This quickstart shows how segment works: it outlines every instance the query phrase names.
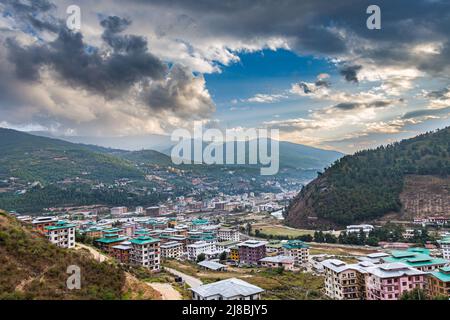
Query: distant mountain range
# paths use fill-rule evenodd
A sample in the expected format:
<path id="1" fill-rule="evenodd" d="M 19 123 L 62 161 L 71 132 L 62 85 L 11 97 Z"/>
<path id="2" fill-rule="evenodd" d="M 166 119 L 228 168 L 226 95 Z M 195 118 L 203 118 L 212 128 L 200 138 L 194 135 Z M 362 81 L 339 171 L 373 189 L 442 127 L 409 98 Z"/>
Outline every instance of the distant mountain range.
<path id="1" fill-rule="evenodd" d="M 68 141 L 74 143 L 98 146 L 105 148 L 120 149 L 122 155 L 127 151 L 140 151 L 134 155 L 131 153 L 124 157 L 131 160 L 140 158 L 142 162 L 142 156 L 151 156 L 151 159 L 155 158 L 161 165 L 165 161 L 161 154 L 145 152 L 148 150 L 153 150 L 168 156 L 171 156 L 171 151 L 176 142 L 172 141 L 169 136 L 152 134 L 146 135 L 123 137 L 107 137 L 103 138 L 99 137 L 77 136 L 63 136 L 57 137 L 47 132 L 34 132 L 31 134 Z M 279 146 L 280 150 L 280 167 L 304 170 L 322 170 L 345 154 L 331 150 L 326 150 L 289 142 L 280 141 Z M 246 158 L 248 160 L 248 142 L 245 147 L 247 151 Z M 208 144 L 209 143 L 203 143 L 203 148 Z"/>
<path id="2" fill-rule="evenodd" d="M 440 130 L 424 134 L 372 150 L 363 151 L 341 158 L 316 179 L 303 188 L 288 210 L 286 217 L 287 224 L 294 227 L 311 228 L 331 228 L 340 227 L 353 223 L 373 221 L 384 218 L 386 214 L 392 214 L 395 219 L 411 219 L 418 214 L 429 215 L 438 214 L 450 216 L 450 141 L 450 127 Z"/>
<path id="3" fill-rule="evenodd" d="M 14 130 L 0 128 L 0 208 L 31 213 L 41 212 L 45 208 L 55 207 L 99 204 L 108 205 L 154 205 L 174 195 L 195 192 L 198 188 L 192 184 L 193 179 L 200 178 L 206 185 L 209 193 L 219 190 L 223 192 L 270 192 L 280 189 L 272 184 L 267 185 L 264 177 L 260 176 L 260 169 L 254 166 L 196 165 L 174 165 L 169 155 L 153 150 L 143 150 L 131 151 L 100 146 L 70 142 L 48 137 L 38 136 Z M 299 184 L 311 180 L 326 166 L 340 157 L 340 153 L 286 143 L 281 143 L 280 172 L 275 177 L 277 181 L 294 180 Z M 174 171 L 168 167 L 180 169 Z M 123 186 L 121 181 L 127 181 Z"/>

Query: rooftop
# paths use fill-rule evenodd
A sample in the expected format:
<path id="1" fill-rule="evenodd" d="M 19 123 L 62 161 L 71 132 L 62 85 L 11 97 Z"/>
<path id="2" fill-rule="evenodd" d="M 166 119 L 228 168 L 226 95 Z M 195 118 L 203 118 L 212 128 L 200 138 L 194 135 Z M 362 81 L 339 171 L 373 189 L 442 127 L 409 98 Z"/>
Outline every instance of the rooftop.
<path id="1" fill-rule="evenodd" d="M 77 226 L 74 224 L 70 224 L 65 221 L 58 221 L 55 225 L 51 226 L 48 226 L 44 228 L 47 230 L 54 230 L 70 228 L 74 228 Z"/>
<path id="2" fill-rule="evenodd" d="M 262 246 L 267 244 L 267 242 L 266 241 L 248 240 L 243 242 L 242 242 L 238 244 L 239 247 L 244 246 L 254 248 Z"/>
<path id="3" fill-rule="evenodd" d="M 298 240 L 291 240 L 284 244 L 283 243 L 283 247 L 287 249 L 294 249 L 309 248 L 309 246 L 302 241 Z"/>
<path id="4" fill-rule="evenodd" d="M 218 295 L 225 298 L 229 298 L 237 296 L 241 296 L 245 297 L 260 293 L 264 291 L 262 288 L 258 287 L 239 279 L 235 278 L 231 278 L 229 279 L 223 280 L 209 284 L 200 286 L 196 288 L 192 288 L 191 290 L 196 293 L 203 297 L 209 297 Z"/>
<path id="5" fill-rule="evenodd" d="M 134 244 L 142 245 L 152 243 L 159 242 L 160 240 L 158 239 L 146 236 L 141 236 L 130 240 L 131 243 Z"/>
<path id="6" fill-rule="evenodd" d="M 227 266 L 217 262 L 204 260 L 204 261 L 199 262 L 198 265 L 212 270 L 219 270 L 223 268 L 226 268 Z"/>
<path id="7" fill-rule="evenodd" d="M 292 257 L 281 255 L 277 255 L 279 256 L 267 257 L 263 258 L 258 261 L 262 262 L 279 263 L 294 263 L 294 259 Z"/>

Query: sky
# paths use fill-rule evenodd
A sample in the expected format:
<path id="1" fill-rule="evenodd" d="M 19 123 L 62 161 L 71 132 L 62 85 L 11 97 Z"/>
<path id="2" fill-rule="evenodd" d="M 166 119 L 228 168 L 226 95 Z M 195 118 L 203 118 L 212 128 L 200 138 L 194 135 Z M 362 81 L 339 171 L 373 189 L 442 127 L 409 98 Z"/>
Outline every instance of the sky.
<path id="1" fill-rule="evenodd" d="M 191 128 L 195 121 L 201 121 L 208 127 L 227 129 L 265 128 L 278 129 L 282 140 L 350 153 L 395 141 L 449 125 L 450 105 L 450 2 L 437 0 L 397 1 L 344 0 L 336 2 L 317 0 L 224 0 L 220 1 L 204 0 L 78 0 L 0 0 L 0 126 L 27 131 L 47 131 L 57 136 L 129 137 L 148 134 L 169 134 L 179 128 Z M 67 7 L 75 4 L 81 9 L 80 30 L 69 30 L 66 25 Z M 370 15 L 365 11 L 371 3 L 380 6 L 381 29 L 367 29 L 366 21 Z"/>

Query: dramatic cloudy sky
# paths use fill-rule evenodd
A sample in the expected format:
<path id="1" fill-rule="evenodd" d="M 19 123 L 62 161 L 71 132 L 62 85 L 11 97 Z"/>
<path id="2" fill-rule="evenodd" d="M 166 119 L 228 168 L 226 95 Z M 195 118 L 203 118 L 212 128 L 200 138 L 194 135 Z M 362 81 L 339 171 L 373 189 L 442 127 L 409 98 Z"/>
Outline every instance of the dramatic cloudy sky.
<path id="1" fill-rule="evenodd" d="M 149 133 L 170 134 L 175 128 L 188 126 L 197 119 L 221 128 L 267 127 L 280 129 L 281 139 L 315 146 L 349 152 L 390 142 L 449 125 L 450 105 L 450 2 L 442 0 L 393 1 L 243 0 L 95 0 L 66 1 L 40 0 L 0 0 L 0 126 L 28 130 L 45 130 L 57 135 L 114 136 L 140 135 Z M 81 9 L 81 31 L 75 32 L 66 29 L 66 10 L 69 5 L 78 5 Z M 369 30 L 366 26 L 366 9 L 371 3 L 381 7 L 381 30 Z"/>

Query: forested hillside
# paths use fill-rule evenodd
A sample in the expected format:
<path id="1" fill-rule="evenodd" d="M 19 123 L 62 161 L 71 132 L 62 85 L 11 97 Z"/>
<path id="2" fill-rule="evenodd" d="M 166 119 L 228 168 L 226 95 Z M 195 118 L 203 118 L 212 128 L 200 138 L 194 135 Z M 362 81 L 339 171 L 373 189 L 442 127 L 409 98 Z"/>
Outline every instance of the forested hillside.
<path id="1" fill-rule="evenodd" d="M 321 175 L 302 190 L 290 206 L 286 216 L 287 223 L 292 226 L 340 226 L 362 221 L 368 221 L 378 218 L 390 212 L 401 212 L 402 206 L 399 195 L 403 191 L 405 176 L 410 175 L 434 175 L 446 178 L 450 173 L 450 127 L 435 132 L 431 132 L 406 140 L 372 150 L 362 151 L 350 156 L 346 156 L 338 160 Z"/>

